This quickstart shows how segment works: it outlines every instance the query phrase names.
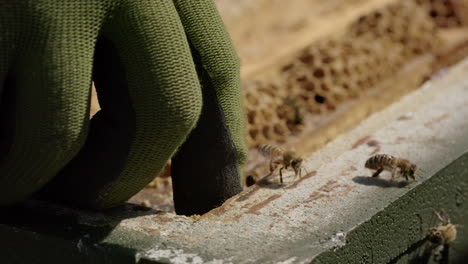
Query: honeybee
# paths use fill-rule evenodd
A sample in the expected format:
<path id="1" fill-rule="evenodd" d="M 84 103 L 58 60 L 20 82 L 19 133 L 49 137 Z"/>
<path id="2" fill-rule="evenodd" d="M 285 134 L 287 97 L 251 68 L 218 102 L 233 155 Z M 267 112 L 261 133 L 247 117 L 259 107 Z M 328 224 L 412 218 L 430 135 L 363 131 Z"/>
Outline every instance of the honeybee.
<path id="1" fill-rule="evenodd" d="M 458 225 L 451 224 L 450 219 L 448 215 L 443 208 L 440 208 L 439 211 L 434 210 L 434 214 L 441 220 L 441 223 L 436 227 L 426 229 L 431 232 L 428 237 L 428 240 L 435 244 L 442 245 L 446 245 L 452 242 L 456 239 Z"/>
<path id="2" fill-rule="evenodd" d="M 273 172 L 275 168 L 273 164 L 282 165 L 279 172 L 280 178 L 280 183 L 283 183 L 282 173 L 283 169 L 288 169 L 290 166 L 294 170 L 296 178 L 297 176 L 301 177 L 301 171 L 303 168 L 302 166 L 303 158 L 298 155 L 295 151 L 289 150 L 284 150 L 278 147 L 266 144 L 265 145 L 261 145 L 258 149 L 261 154 L 266 157 L 270 157 L 270 172 Z"/>
<path id="3" fill-rule="evenodd" d="M 372 170 L 377 170 L 373 173 L 372 177 L 377 177 L 383 170 L 387 170 L 392 172 L 392 180 L 395 176 L 398 173 L 401 177 L 405 177 L 407 182 L 409 178 L 416 179 L 416 165 L 405 159 L 395 157 L 390 155 L 382 154 L 378 154 L 369 158 L 365 163 L 365 167 Z"/>

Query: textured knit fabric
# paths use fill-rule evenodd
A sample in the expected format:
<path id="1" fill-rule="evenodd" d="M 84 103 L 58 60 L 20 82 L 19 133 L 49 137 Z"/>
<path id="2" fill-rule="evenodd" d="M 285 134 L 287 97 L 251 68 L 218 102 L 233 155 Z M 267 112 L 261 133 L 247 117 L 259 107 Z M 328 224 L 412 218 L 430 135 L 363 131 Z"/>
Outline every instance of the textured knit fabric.
<path id="1" fill-rule="evenodd" d="M 189 44 L 197 54 L 198 74 L 204 70 L 210 92 L 218 123 L 205 123 L 220 132 L 227 147 L 218 146 L 221 164 L 224 156 L 229 160 L 233 159 L 232 151 L 234 147 L 234 159 L 240 166 L 245 162 L 246 152 L 243 137 L 243 119 L 239 81 L 239 63 L 227 33 L 211 0 L 168 1 L 163 0 L 6 0 L 0 2 L 0 94 L 1 98 L 0 155 L 0 204 L 9 204 L 26 198 L 47 185 L 43 194 L 50 199 L 84 207 L 99 208 L 113 207 L 127 200 L 152 180 L 187 138 L 199 119 L 204 98 Z M 239 191 L 239 165 L 236 172 L 205 176 L 218 179 L 212 192 L 219 192 L 219 199 L 199 207 L 208 210 Z M 102 110 L 89 122 L 90 83 L 94 79 Z M 191 188 L 200 188 L 191 184 Z"/>
<path id="2" fill-rule="evenodd" d="M 179 214 L 189 215 L 202 214 L 216 206 L 221 205 L 227 197 L 231 197 L 242 190 L 239 183 L 238 162 L 239 155 L 228 127 L 227 120 L 217 96 L 216 90 L 207 71 L 201 63 L 196 63 L 198 74 L 202 87 L 203 106 L 201 115 L 196 126 L 182 145 L 172 160 L 172 181 L 174 193 L 175 210 Z M 196 62 L 200 62 L 202 59 L 199 52 L 192 45 L 192 54 Z"/>

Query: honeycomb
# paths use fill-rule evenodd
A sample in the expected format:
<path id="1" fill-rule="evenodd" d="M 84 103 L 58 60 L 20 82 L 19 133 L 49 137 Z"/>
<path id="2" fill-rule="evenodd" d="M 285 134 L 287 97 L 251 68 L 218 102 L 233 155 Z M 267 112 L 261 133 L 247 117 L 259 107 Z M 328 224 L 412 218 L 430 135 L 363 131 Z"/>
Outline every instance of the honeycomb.
<path id="1" fill-rule="evenodd" d="M 286 97 L 286 90 L 280 89 L 278 85 L 272 84 L 267 84 L 257 81 L 243 83 L 244 103 L 245 112 L 247 116 L 248 132 L 246 138 L 248 146 L 256 146 L 270 142 L 273 138 L 277 142 L 284 143 L 285 139 L 284 135 L 290 132 L 287 125 L 288 120 L 281 115 L 279 109 L 283 104 L 281 99 Z"/>
<path id="2" fill-rule="evenodd" d="M 417 4 L 418 4 L 424 7 L 428 10 L 430 16 L 435 22 L 438 27 L 445 28 L 457 27 L 462 26 L 466 26 L 468 22 L 468 0 L 415 0 Z"/>
<path id="3" fill-rule="evenodd" d="M 378 10 L 368 15 L 360 17 L 357 22 L 351 25 L 350 31 L 348 35 L 351 38 L 356 38 L 371 41 L 385 42 L 393 46 L 392 51 L 397 53 L 401 62 L 411 59 L 415 56 L 434 51 L 440 44 L 437 34 L 438 27 L 434 22 L 427 14 L 427 10 L 417 5 L 412 1 L 402 1 L 397 4 L 391 5 L 384 9 Z"/>
<path id="4" fill-rule="evenodd" d="M 279 78 L 276 83 L 256 81 L 244 83 L 244 88 L 245 107 L 248 119 L 247 126 L 247 140 L 250 147 L 254 147 L 266 143 L 284 143 L 290 135 L 294 135 L 302 130 L 304 126 L 313 127 L 319 123 L 312 117 L 319 117 L 336 110 L 338 106 L 351 99 L 356 98 L 365 91 L 392 77 L 403 65 L 414 57 L 433 52 L 440 43 L 437 34 L 437 26 L 428 14 L 427 10 L 413 1 L 401 1 L 363 16 L 350 25 L 346 33 L 342 37 L 323 39 L 305 48 L 288 64 L 282 67 Z"/>
<path id="5" fill-rule="evenodd" d="M 369 42 L 362 39 L 343 39 L 338 41 L 332 40 L 323 41 L 303 51 L 297 61 L 283 69 L 284 86 L 290 95 L 300 101 L 308 113 L 319 115 L 335 110 L 338 105 L 351 98 L 357 98 L 362 91 L 370 88 L 396 71 L 402 62 L 397 54 L 401 51 L 401 47 L 396 47 L 382 41 Z M 398 51 L 387 55 L 384 51 L 393 49 Z"/>

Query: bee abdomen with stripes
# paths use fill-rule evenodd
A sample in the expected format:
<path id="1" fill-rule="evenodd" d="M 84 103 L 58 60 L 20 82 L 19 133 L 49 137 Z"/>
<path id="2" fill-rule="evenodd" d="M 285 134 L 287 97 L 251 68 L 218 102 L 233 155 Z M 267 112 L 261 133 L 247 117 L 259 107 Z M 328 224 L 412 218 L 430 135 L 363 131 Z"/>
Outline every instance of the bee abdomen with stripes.
<path id="1" fill-rule="evenodd" d="M 365 165 L 366 168 L 376 170 L 383 168 L 383 169 L 388 168 L 392 168 L 394 163 L 395 157 L 390 155 L 383 154 L 379 154 L 369 158 L 366 162 Z"/>

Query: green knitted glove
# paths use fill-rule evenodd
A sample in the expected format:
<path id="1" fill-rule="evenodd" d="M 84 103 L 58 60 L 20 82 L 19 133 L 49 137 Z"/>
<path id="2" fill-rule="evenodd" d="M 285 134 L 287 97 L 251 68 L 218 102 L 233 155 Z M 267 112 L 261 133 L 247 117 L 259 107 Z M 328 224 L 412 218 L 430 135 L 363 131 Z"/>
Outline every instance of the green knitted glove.
<path id="1" fill-rule="evenodd" d="M 0 7 L 0 205 L 10 204 L 24 199 L 41 190 L 40 197 L 81 207 L 99 209 L 113 207 L 124 202 L 151 181 L 163 167 L 166 161 L 172 157 L 174 195 L 176 211 L 182 214 L 204 213 L 240 191 L 240 168 L 246 159 L 246 150 L 243 139 L 243 118 L 239 80 L 239 66 L 238 59 L 212 0 L 2 0 Z M 89 121 L 90 83 L 94 81 L 102 110 Z"/>

